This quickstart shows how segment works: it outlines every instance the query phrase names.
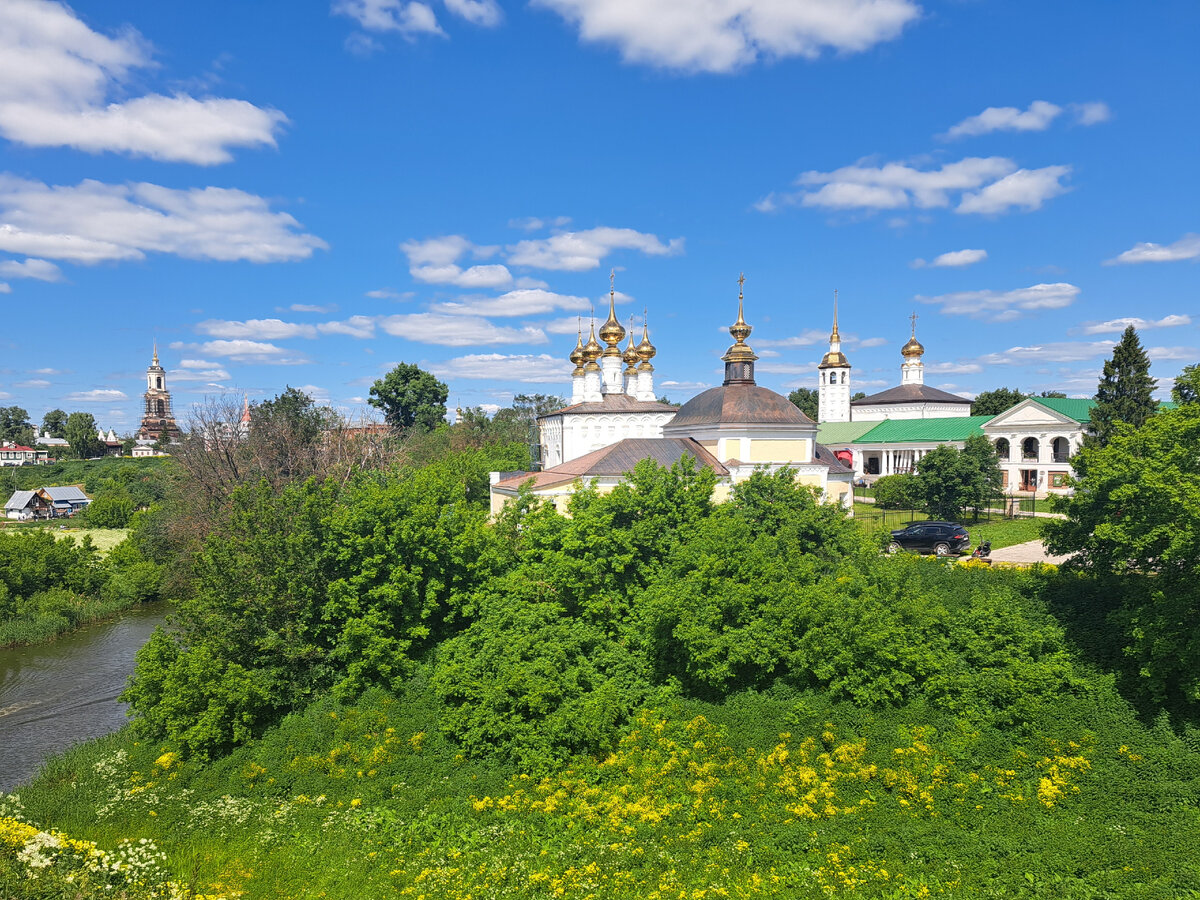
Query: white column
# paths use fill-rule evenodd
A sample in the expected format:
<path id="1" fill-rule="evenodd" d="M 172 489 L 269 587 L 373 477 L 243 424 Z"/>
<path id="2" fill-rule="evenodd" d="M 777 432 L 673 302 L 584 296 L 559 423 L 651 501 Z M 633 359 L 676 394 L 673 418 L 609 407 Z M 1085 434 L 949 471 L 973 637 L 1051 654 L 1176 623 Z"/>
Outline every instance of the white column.
<path id="1" fill-rule="evenodd" d="M 572 376 L 572 386 L 571 405 L 583 402 L 585 391 L 585 380 L 586 376 L 583 374 Z"/>

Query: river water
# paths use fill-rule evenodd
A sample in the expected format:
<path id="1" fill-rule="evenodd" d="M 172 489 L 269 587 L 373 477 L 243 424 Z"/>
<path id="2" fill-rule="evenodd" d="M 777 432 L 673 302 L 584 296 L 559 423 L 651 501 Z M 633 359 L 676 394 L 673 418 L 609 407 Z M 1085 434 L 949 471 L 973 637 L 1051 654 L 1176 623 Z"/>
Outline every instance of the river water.
<path id="1" fill-rule="evenodd" d="M 89 626 L 46 644 L 0 650 L 0 791 L 9 791 L 33 777 L 47 758 L 77 743 L 118 730 L 126 722 L 125 705 L 116 700 L 133 669 L 135 653 L 167 615 L 166 604 L 154 603 L 132 609 L 115 620 Z"/>

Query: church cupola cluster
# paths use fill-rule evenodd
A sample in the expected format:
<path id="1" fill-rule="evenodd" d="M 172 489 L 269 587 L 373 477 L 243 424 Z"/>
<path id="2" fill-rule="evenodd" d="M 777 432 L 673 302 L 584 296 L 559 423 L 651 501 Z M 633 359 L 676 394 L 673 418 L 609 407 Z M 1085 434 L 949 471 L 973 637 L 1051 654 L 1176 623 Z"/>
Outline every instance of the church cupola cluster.
<path id="1" fill-rule="evenodd" d="M 841 349 L 841 341 L 838 326 L 838 305 L 837 292 L 835 289 L 833 327 L 829 341 L 829 349 L 818 366 L 819 374 L 818 397 L 818 421 L 822 423 L 829 422 L 847 422 L 851 420 L 850 399 L 850 373 L 851 365 Z"/>
<path id="2" fill-rule="evenodd" d="M 151 366 L 147 370 L 147 388 L 144 394 L 144 404 L 143 415 L 138 437 L 147 440 L 156 441 L 165 435 L 171 441 L 177 440 L 181 435 L 174 418 L 171 405 L 171 396 L 166 383 L 166 372 L 160 364 L 155 344 Z"/>
<path id="3" fill-rule="evenodd" d="M 745 342 L 753 328 L 745 322 L 743 311 L 743 290 L 745 278 L 743 273 L 739 278 L 739 304 L 737 321 L 728 329 L 735 342 L 722 357 L 725 364 L 725 372 L 724 385 L 739 384 L 754 384 L 754 363 L 758 357 Z"/>
<path id="4" fill-rule="evenodd" d="M 654 401 L 653 373 L 654 369 L 650 361 L 656 354 L 656 349 L 649 339 L 648 326 L 644 321 L 641 342 L 635 345 L 633 319 L 628 332 L 617 319 L 615 308 L 615 270 L 610 276 L 610 308 L 607 320 L 600 326 L 599 337 L 604 346 L 597 341 L 594 314 L 591 323 L 588 343 L 582 342 L 582 328 L 578 329 L 576 346 L 568 357 L 573 364 L 571 404 L 603 402 L 606 396 L 628 396 L 640 401 Z M 619 345 L 627 336 L 628 342 L 623 352 Z"/>
<path id="5" fill-rule="evenodd" d="M 915 336 L 915 323 L 918 317 L 915 312 L 910 318 L 912 324 L 910 340 L 901 348 L 901 353 L 904 358 L 901 368 L 902 372 L 902 385 L 911 384 L 924 385 L 924 374 L 922 358 L 925 349 Z"/>

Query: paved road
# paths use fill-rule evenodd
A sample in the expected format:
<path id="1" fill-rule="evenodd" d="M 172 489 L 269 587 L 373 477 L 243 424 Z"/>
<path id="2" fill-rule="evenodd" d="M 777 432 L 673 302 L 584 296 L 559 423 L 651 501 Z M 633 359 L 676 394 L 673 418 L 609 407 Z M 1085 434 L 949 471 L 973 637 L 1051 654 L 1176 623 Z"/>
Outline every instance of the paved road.
<path id="1" fill-rule="evenodd" d="M 999 549 L 993 550 L 990 557 L 993 562 L 1039 563 L 1037 562 L 1059 564 L 1065 561 L 1070 555 L 1054 555 L 1047 552 L 1042 540 L 1035 540 Z"/>

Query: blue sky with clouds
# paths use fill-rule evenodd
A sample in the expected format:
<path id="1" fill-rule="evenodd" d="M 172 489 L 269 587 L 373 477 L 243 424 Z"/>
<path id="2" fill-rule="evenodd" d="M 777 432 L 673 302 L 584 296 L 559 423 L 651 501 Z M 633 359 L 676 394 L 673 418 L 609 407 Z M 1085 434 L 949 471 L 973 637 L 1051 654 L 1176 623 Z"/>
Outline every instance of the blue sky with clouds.
<path id="1" fill-rule="evenodd" d="M 1200 356 L 1200 191 L 1199 6 L 1189 1 L 1107 5 L 981 0 L 356 0 L 294 3 L 1 0 L 0 26 L 0 402 L 25 406 L 38 420 L 47 408 L 85 409 L 119 432 L 135 428 L 152 341 L 157 340 L 179 408 L 222 391 L 269 398 L 290 383 L 351 412 L 362 408 L 371 382 L 399 361 L 416 362 L 449 382 L 452 405 L 506 404 L 514 392 L 567 392 L 577 317 L 606 302 L 613 267 L 622 319 L 649 313 L 659 388 L 677 401 L 717 381 L 742 270 L 760 382 L 779 390 L 814 385 L 837 288 L 854 383 L 868 393 L 895 384 L 912 311 L 926 352 L 927 383 L 968 394 L 1002 385 L 1092 394 L 1103 359 L 1128 320 L 1138 325 L 1161 385 Z"/>

